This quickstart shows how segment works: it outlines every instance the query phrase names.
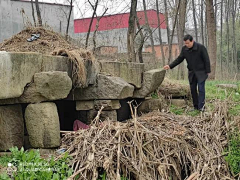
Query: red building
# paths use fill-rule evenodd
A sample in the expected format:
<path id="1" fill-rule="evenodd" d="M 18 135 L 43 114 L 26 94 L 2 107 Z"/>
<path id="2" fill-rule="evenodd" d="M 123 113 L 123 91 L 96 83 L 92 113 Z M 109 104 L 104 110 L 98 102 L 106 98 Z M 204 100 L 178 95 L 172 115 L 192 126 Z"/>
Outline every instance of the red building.
<path id="1" fill-rule="evenodd" d="M 98 31 L 104 31 L 108 30 L 117 29 L 128 28 L 128 22 L 130 14 L 128 13 L 124 13 L 120 14 L 110 15 L 102 17 L 99 23 L 99 26 Z M 75 19 L 74 22 L 74 32 L 77 33 L 84 33 L 88 32 L 88 29 L 90 24 L 91 18 L 87 18 L 83 19 Z M 148 18 L 150 27 L 155 28 L 159 27 L 158 26 L 157 12 L 154 10 L 148 10 L 147 13 Z M 145 20 L 144 11 L 140 11 L 138 12 L 137 13 L 137 17 L 138 15 L 140 25 L 144 25 L 145 24 Z M 163 13 L 159 14 L 160 20 L 160 28 L 162 29 L 166 29 L 165 19 Z M 97 18 L 94 18 L 93 21 L 91 29 L 91 32 L 95 30 L 96 25 L 97 21 Z"/>
<path id="2" fill-rule="evenodd" d="M 96 41 L 97 43 L 97 47 L 106 46 L 113 46 L 118 47 L 118 52 L 127 52 L 126 46 L 127 42 L 128 20 L 129 20 L 130 13 L 123 13 L 119 14 L 104 16 L 100 19 L 97 33 L 97 37 Z M 88 31 L 91 20 L 91 18 L 86 18 L 82 19 L 74 19 L 74 30 L 75 36 L 83 39 L 84 40 Z M 158 15 L 157 11 L 153 10 L 147 10 L 147 13 L 149 24 L 153 32 L 153 36 L 155 44 L 159 44 L 158 29 L 157 31 L 158 25 Z M 165 19 L 164 14 L 160 13 L 159 15 L 160 19 L 160 27 L 162 31 L 162 38 L 163 42 L 167 42 L 167 37 Z M 138 11 L 137 14 L 139 22 L 142 27 L 145 23 L 145 18 L 144 11 Z M 97 18 L 94 18 L 91 28 L 91 32 L 95 32 L 97 22 Z M 149 45 L 151 41 L 146 41 L 144 45 Z M 92 43 L 91 39 L 89 42 Z M 92 37 L 92 35 L 89 36 Z"/>

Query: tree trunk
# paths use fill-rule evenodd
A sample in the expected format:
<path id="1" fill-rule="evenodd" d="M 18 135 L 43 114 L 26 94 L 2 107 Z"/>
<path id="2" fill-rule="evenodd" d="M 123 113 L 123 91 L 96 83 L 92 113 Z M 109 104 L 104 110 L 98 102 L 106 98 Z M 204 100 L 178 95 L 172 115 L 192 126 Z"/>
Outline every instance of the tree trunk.
<path id="1" fill-rule="evenodd" d="M 127 38 L 127 45 L 129 61 L 132 62 L 136 62 L 136 56 L 134 46 L 135 29 L 135 22 L 137 14 L 136 11 L 137 4 L 137 0 L 131 0 L 131 6 L 129 19 L 128 24 L 129 24 Z"/>
<path id="2" fill-rule="evenodd" d="M 95 30 L 93 34 L 93 53 L 95 53 L 96 47 L 96 34 L 99 26 L 99 22 L 106 12 L 107 12 L 108 8 L 106 8 L 104 12 L 101 16 L 102 17 L 97 17 L 97 16 L 96 14 L 97 22 L 95 28 Z"/>
<path id="3" fill-rule="evenodd" d="M 230 53 L 230 42 L 229 44 L 230 39 L 229 36 L 230 38 L 229 31 L 230 31 L 229 28 L 229 2 L 230 1 L 226 0 L 226 5 L 227 3 L 226 10 L 226 25 L 227 31 L 226 35 L 227 47 L 227 61 L 226 59 L 227 63 L 227 71 L 229 75 L 229 71 L 230 65 L 229 67 Z"/>
<path id="4" fill-rule="evenodd" d="M 32 13 L 34 25 L 36 28 L 36 22 L 34 12 L 33 0 L 31 0 Z"/>
<path id="5" fill-rule="evenodd" d="M 211 79 L 215 79 L 216 61 L 217 57 L 216 56 L 217 49 L 216 34 L 216 27 L 214 15 L 213 0 L 206 0 L 206 11 L 207 23 L 208 41 L 208 46 L 209 54 L 211 65 L 211 73 L 209 78 Z"/>
<path id="6" fill-rule="evenodd" d="M 164 0 L 165 15 L 165 20 L 167 28 L 167 42 L 169 45 L 170 41 L 170 33 L 169 24 L 168 15 L 168 11 L 167 0 Z"/>
<path id="7" fill-rule="evenodd" d="M 89 27 L 87 35 L 85 44 L 85 48 L 89 47 L 88 46 L 88 41 L 90 34 L 93 21 L 94 17 L 96 13 L 96 11 L 98 4 L 98 0 L 96 0 L 95 6 L 93 8 L 93 12 Z M 89 0 L 90 5 L 92 6 L 91 2 Z"/>
<path id="8" fill-rule="evenodd" d="M 70 10 L 67 22 L 66 34 L 65 37 L 67 41 L 68 39 L 68 35 L 70 20 L 73 6 L 73 0 L 71 0 L 70 3 Z"/>
<path id="9" fill-rule="evenodd" d="M 139 62 L 142 63 L 143 63 L 142 51 L 144 42 L 144 36 L 142 31 L 142 27 L 141 29 L 140 24 L 137 16 L 136 15 L 136 19 L 138 30 L 140 34 L 141 39 L 138 49 L 137 53 L 138 53 Z"/>
<path id="10" fill-rule="evenodd" d="M 161 32 L 160 19 L 159 15 L 160 17 L 158 2 L 158 0 L 156 0 L 157 15 L 158 19 L 158 25 L 159 39 L 160 47 L 162 58 L 163 65 L 165 65 L 165 58 L 163 48 L 162 37 Z"/>
<path id="11" fill-rule="evenodd" d="M 172 33 L 169 45 L 169 54 L 168 65 L 171 61 L 172 57 L 172 43 L 174 35 L 175 28 L 177 23 L 177 18 L 180 6 L 180 2 L 179 1 L 175 16 L 173 27 Z"/>
<path id="12" fill-rule="evenodd" d="M 221 10 L 220 25 L 220 65 L 221 73 L 221 77 L 223 77 L 223 57 L 222 59 L 223 55 L 222 57 L 223 53 L 223 0 L 221 0 Z"/>
<path id="13" fill-rule="evenodd" d="M 200 20 L 201 24 L 201 30 L 202 44 L 205 45 L 204 36 L 204 23 L 203 12 L 203 8 L 204 0 L 201 0 L 201 16 Z"/>
<path id="14" fill-rule="evenodd" d="M 152 34 L 152 31 L 149 25 L 149 23 L 147 13 L 146 4 L 145 0 L 143 0 L 144 13 L 145 17 L 145 23 L 148 30 L 148 31 L 150 38 L 151 45 L 153 57 L 154 57 L 154 62 L 155 60 L 155 53 L 156 55 L 154 47 L 154 42 Z"/>
<path id="15" fill-rule="evenodd" d="M 196 0 L 192 0 L 193 14 L 194 23 L 195 33 L 195 38 L 198 43 L 198 32 L 197 25 L 196 14 L 195 5 L 194 1 Z"/>
<path id="16" fill-rule="evenodd" d="M 181 0 L 177 3 L 180 3 L 179 13 L 178 30 L 178 36 L 179 50 L 181 50 L 183 46 L 183 42 L 185 27 L 186 10 L 187 4 L 187 0 Z M 178 67 L 178 79 L 184 79 L 184 63 L 185 62 L 181 63 Z"/>
<path id="17" fill-rule="evenodd" d="M 40 26 L 42 26 L 42 21 L 41 14 L 39 6 L 39 4 L 38 0 L 35 0 L 36 9 L 37 13 L 38 21 L 38 26 L 42 27 Z"/>

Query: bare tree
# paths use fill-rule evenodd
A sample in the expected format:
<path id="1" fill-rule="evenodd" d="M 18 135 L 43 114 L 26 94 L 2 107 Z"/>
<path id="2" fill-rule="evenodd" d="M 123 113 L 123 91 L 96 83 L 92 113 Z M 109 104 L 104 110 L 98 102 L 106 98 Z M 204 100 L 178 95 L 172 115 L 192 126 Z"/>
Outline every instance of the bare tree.
<path id="1" fill-rule="evenodd" d="M 169 45 L 170 41 L 170 33 L 169 24 L 168 15 L 168 11 L 167 0 L 164 0 L 165 15 L 165 20 L 167 27 L 167 42 Z"/>
<path id="2" fill-rule="evenodd" d="M 106 8 L 102 15 L 99 17 L 98 18 L 96 13 L 96 15 L 97 21 L 94 33 L 93 34 L 93 53 L 95 53 L 96 47 L 96 34 L 99 26 L 99 22 L 103 16 L 104 16 L 108 9 L 109 8 Z"/>
<path id="3" fill-rule="evenodd" d="M 129 19 L 128 24 L 129 24 L 128 28 L 127 41 L 127 45 L 129 61 L 131 62 L 133 62 L 131 61 L 136 62 L 136 56 L 134 46 L 135 29 L 135 22 L 137 14 L 136 11 L 137 4 L 137 0 L 131 0 L 131 6 Z"/>
<path id="4" fill-rule="evenodd" d="M 143 0 L 144 13 L 145 17 L 145 24 L 147 28 L 150 38 L 151 45 L 152 51 L 153 56 L 154 54 L 154 61 L 155 59 L 155 54 L 154 43 L 152 33 L 152 31 L 149 25 L 148 16 L 147 15 L 146 4 L 145 0 Z"/>
<path id="5" fill-rule="evenodd" d="M 221 0 L 221 10 L 220 25 L 220 62 L 221 76 L 223 76 L 222 72 L 223 74 L 223 59 L 222 57 L 223 53 L 222 48 L 223 50 L 223 0 Z"/>
<path id="6" fill-rule="evenodd" d="M 41 14 L 39 6 L 39 4 L 38 0 L 35 0 L 36 9 L 37 13 L 38 20 L 38 24 L 41 28 L 42 24 L 42 21 Z"/>
<path id="7" fill-rule="evenodd" d="M 208 49 L 211 62 L 211 70 L 210 79 L 215 79 L 216 61 L 217 57 L 216 56 L 217 49 L 216 34 L 216 28 L 214 12 L 213 4 L 213 0 L 206 0 L 206 11 L 207 23 L 208 41 Z"/>
<path id="8" fill-rule="evenodd" d="M 200 7 L 201 11 L 200 15 L 201 13 L 200 17 L 201 16 L 200 20 L 201 24 L 201 30 L 202 44 L 204 45 L 205 44 L 204 37 L 204 17 L 203 19 L 204 12 L 203 14 L 204 8 L 204 0 L 201 0 L 201 9 Z"/>
<path id="9" fill-rule="evenodd" d="M 67 22 L 66 35 L 65 37 L 67 41 L 68 38 L 68 34 L 70 21 L 73 7 L 73 0 L 70 0 L 70 10 Z"/>
<path id="10" fill-rule="evenodd" d="M 172 57 L 172 45 L 174 34 L 175 28 L 177 23 L 177 19 L 180 6 L 180 2 L 179 0 L 175 15 L 173 26 L 172 32 L 169 44 L 169 54 L 168 65 L 171 61 Z"/>
<path id="11" fill-rule="evenodd" d="M 36 27 L 36 23 L 34 11 L 33 0 L 31 0 L 32 13 L 34 24 L 35 28 Z"/>
<path id="12" fill-rule="evenodd" d="M 180 5 L 179 11 L 178 26 L 178 38 L 179 48 L 180 50 L 183 46 L 183 40 L 185 28 L 186 9 L 187 7 L 187 0 L 179 0 L 179 2 L 178 2 Z M 182 63 L 178 66 L 178 75 L 177 79 L 184 79 L 184 62 Z"/>
<path id="13" fill-rule="evenodd" d="M 138 30 L 137 34 L 136 32 L 136 37 L 139 31 L 140 35 L 140 41 L 137 52 L 138 54 L 139 62 L 142 63 L 143 63 L 142 51 L 145 40 L 142 30 L 142 26 L 141 28 L 138 17 L 136 15 L 136 19 Z"/>
<path id="14" fill-rule="evenodd" d="M 85 45 L 85 48 L 89 47 L 88 46 L 88 42 L 90 34 L 93 21 L 94 17 L 95 16 L 98 4 L 98 0 L 96 0 L 94 7 L 91 2 L 89 1 L 91 0 L 88 0 L 89 4 L 92 6 L 93 10 L 93 12 L 89 27 L 87 34 Z"/>
<path id="15" fill-rule="evenodd" d="M 195 2 L 194 1 L 196 0 L 192 0 L 193 16 L 194 23 L 195 35 L 197 43 L 198 41 L 198 31 L 197 26 L 196 13 L 195 6 Z"/>
<path id="16" fill-rule="evenodd" d="M 162 37 L 161 30 L 160 19 L 160 15 L 158 3 L 158 0 L 156 0 L 156 4 L 157 12 L 158 25 L 159 39 L 160 47 L 162 58 L 163 65 L 165 65 L 165 58 L 163 48 Z"/>

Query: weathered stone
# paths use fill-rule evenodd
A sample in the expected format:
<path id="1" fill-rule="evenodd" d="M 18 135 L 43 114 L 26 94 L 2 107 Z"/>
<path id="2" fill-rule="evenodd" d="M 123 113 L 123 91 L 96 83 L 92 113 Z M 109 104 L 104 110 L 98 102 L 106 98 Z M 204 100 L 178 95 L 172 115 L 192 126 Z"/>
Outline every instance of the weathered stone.
<path id="1" fill-rule="evenodd" d="M 7 106 L 0 106 L 0 151 L 4 151 L 7 150 L 12 147 L 15 146 L 19 147 L 19 148 L 23 146 L 24 132 L 24 123 L 23 118 L 21 105 L 11 105 Z"/>
<path id="2" fill-rule="evenodd" d="M 140 63 L 123 62 L 107 61 L 101 61 L 101 72 L 104 72 L 109 74 L 113 76 L 120 77 L 130 84 L 134 85 L 136 88 L 140 88 L 141 87 L 142 79 L 142 74 L 144 70 L 144 64 Z"/>
<path id="3" fill-rule="evenodd" d="M 171 104 L 177 106 L 178 107 L 182 107 L 187 105 L 185 100 L 183 99 L 171 99 Z"/>
<path id="4" fill-rule="evenodd" d="M 72 74 L 71 66 L 72 67 L 71 61 L 66 57 L 61 56 L 57 56 L 43 55 L 42 58 L 42 68 L 41 70 L 42 72 L 57 71 L 67 72 L 69 76 L 70 78 Z"/>
<path id="5" fill-rule="evenodd" d="M 25 116 L 27 131 L 28 131 L 30 144 L 35 148 L 49 148 L 58 147 L 60 144 L 60 130 L 59 119 L 56 106 L 54 103 L 46 102 L 47 103 L 32 104 L 28 105 L 25 112 Z"/>
<path id="6" fill-rule="evenodd" d="M 8 99 L 20 97 L 22 94 L 26 85 L 31 82 L 35 73 L 50 71 L 62 71 L 67 72 L 70 78 L 72 75 L 72 63 L 69 59 L 65 57 L 55 56 L 44 56 L 38 53 L 18 53 L 0 52 L 0 86 L 1 90 L 0 95 L 0 99 Z M 84 64 L 87 70 L 87 81 L 86 79 L 87 84 L 95 84 L 99 67 L 97 63 L 93 63 L 86 61 Z M 6 101 L 5 104 L 9 104 Z"/>
<path id="7" fill-rule="evenodd" d="M 27 83 L 31 82 L 34 74 L 41 71 L 41 69 L 42 55 L 41 55 L 37 53 L 9 53 L 5 52 L 7 53 L 0 53 L 0 90 L 1 88 L 0 95 L 0 99 L 4 99 L 13 98 L 21 96 Z"/>
<path id="8" fill-rule="evenodd" d="M 187 84 L 182 84 L 175 80 L 172 80 L 165 78 L 161 85 L 160 86 L 158 90 L 159 90 L 159 92 L 167 98 L 171 97 L 174 98 L 186 97 L 189 98 L 191 94 L 190 91 L 189 85 Z"/>
<path id="9" fill-rule="evenodd" d="M 94 109 L 94 101 L 76 101 L 76 110 L 89 110 Z"/>
<path id="10" fill-rule="evenodd" d="M 111 110 L 113 111 L 102 111 L 100 115 L 100 120 L 105 121 L 103 120 L 108 120 L 108 119 L 110 120 L 117 121 L 117 114 L 116 110 Z M 97 115 L 98 111 L 96 110 L 89 110 L 87 114 L 88 124 L 90 124 L 94 119 Z"/>
<path id="11" fill-rule="evenodd" d="M 120 108 L 121 106 L 119 100 L 97 100 L 95 101 L 94 102 L 94 106 L 96 110 L 102 109 L 101 108 L 103 105 L 104 109 L 102 110 L 115 110 Z"/>
<path id="12" fill-rule="evenodd" d="M 165 70 L 157 69 L 152 69 L 154 70 L 147 71 L 143 73 L 143 80 L 142 87 L 140 89 L 136 89 L 134 92 L 134 98 L 143 98 L 145 97 L 157 89 L 161 84 L 164 79 L 166 71 Z"/>
<path id="13" fill-rule="evenodd" d="M 54 100 L 63 99 L 67 97 L 72 87 L 72 82 L 67 73 L 65 72 L 55 71 L 51 71 L 53 72 L 48 72 L 36 73 L 34 76 L 34 81 L 30 86 L 25 89 L 24 94 L 20 97 L 20 101 L 22 102 L 33 103 L 44 101 Z"/>
<path id="14" fill-rule="evenodd" d="M 84 89 L 78 88 L 74 90 L 74 98 L 69 97 L 69 99 L 80 100 L 93 100 L 97 99 L 101 100 L 110 99 L 122 99 L 133 96 L 134 86 L 133 86 L 129 84 L 125 81 L 122 78 L 118 77 L 107 76 L 99 74 L 98 77 L 98 82 L 96 86 L 90 86 Z"/>
<path id="15" fill-rule="evenodd" d="M 238 90 L 238 86 L 235 84 L 219 84 L 215 86 L 217 86 L 217 87 L 230 90 Z"/>
<path id="16" fill-rule="evenodd" d="M 156 110 L 160 110 L 161 112 L 162 104 L 162 100 L 160 99 L 148 99 L 144 100 L 138 108 L 138 112 L 142 113 L 146 113 Z"/>

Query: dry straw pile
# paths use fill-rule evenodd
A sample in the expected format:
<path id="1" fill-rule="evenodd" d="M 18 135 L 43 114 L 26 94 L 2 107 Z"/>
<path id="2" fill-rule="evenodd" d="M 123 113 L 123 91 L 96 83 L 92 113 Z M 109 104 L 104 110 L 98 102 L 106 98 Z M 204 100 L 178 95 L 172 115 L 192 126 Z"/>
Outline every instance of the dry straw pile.
<path id="1" fill-rule="evenodd" d="M 87 61 L 94 66 L 96 62 L 92 52 L 85 49 L 80 48 L 77 46 L 72 44 L 64 39 L 62 35 L 58 33 L 48 29 L 41 27 L 29 27 L 10 38 L 6 40 L 2 43 L 0 43 L 0 51 L 15 52 L 34 52 L 41 53 L 47 55 L 59 55 L 69 57 L 72 64 L 72 78 L 74 87 L 86 87 L 86 83 L 87 71 L 84 64 L 88 64 Z M 31 37 L 32 34 L 40 34 L 39 39 L 29 42 L 26 40 Z"/>
<path id="2" fill-rule="evenodd" d="M 170 114 L 158 112 L 153 112 L 137 118 L 135 114 L 132 119 L 125 123 L 108 121 L 93 124 L 90 129 L 65 134 L 62 140 L 62 148 L 66 148 L 72 159 L 72 166 L 74 170 L 74 174 L 69 179 L 73 179 L 78 176 L 81 179 L 97 179 L 99 168 L 105 169 L 107 175 L 107 179 L 116 180 L 120 180 L 121 175 L 129 179 L 146 180 L 154 180 L 183 179 L 192 180 L 196 179 L 207 180 L 232 179 L 225 161 L 223 157 L 224 148 L 227 144 L 227 133 L 230 126 L 226 120 L 227 115 L 225 109 L 224 104 L 218 104 L 214 112 L 207 117 L 196 118 L 184 116 L 178 116 Z"/>

